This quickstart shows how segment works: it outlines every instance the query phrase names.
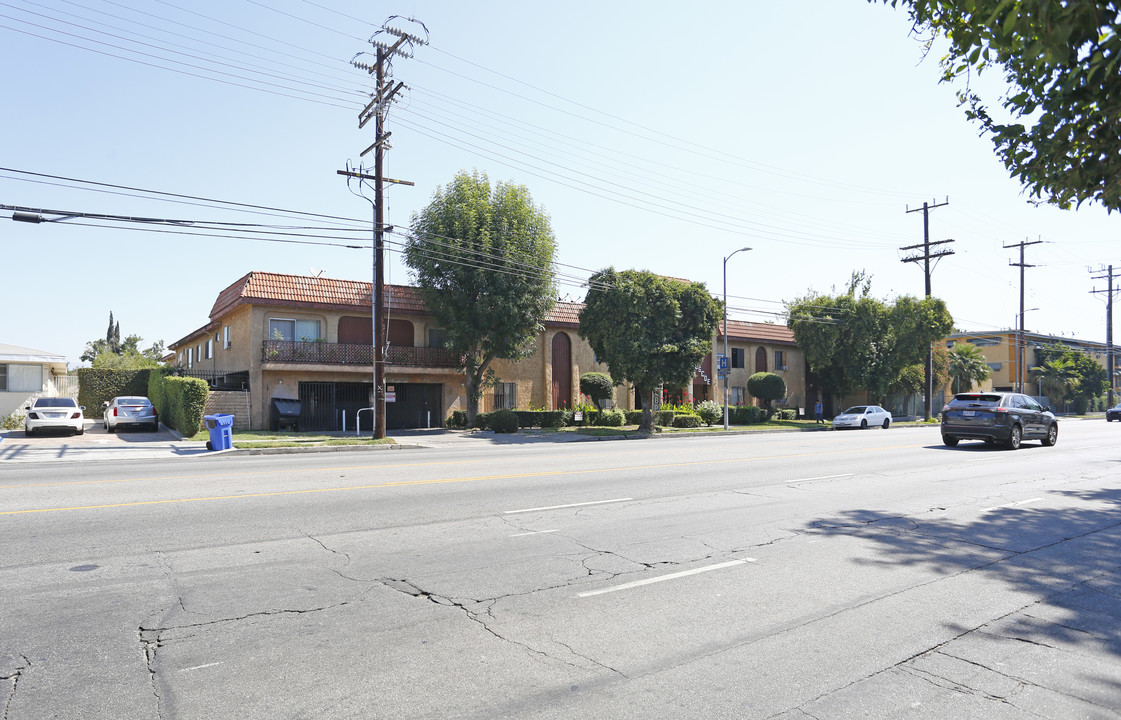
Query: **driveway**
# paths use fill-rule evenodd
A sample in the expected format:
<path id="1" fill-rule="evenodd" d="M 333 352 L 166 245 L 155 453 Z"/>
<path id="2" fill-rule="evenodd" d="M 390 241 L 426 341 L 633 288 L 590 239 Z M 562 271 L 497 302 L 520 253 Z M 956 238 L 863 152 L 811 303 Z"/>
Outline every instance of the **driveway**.
<path id="1" fill-rule="evenodd" d="M 42 433 L 28 438 L 23 430 L 0 431 L 0 462 L 88 461 L 204 455 L 208 452 L 203 444 L 185 441 L 161 426 L 159 433 L 146 430 L 119 430 L 114 433 L 107 433 L 100 421 L 86 420 L 84 435 L 70 435 L 64 432 Z"/>

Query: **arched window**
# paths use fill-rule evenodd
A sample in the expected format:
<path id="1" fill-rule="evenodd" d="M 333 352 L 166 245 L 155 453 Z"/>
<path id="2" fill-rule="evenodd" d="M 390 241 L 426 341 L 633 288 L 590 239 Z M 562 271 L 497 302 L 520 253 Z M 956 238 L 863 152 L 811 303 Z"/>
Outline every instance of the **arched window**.
<path id="1" fill-rule="evenodd" d="M 755 357 L 755 367 L 754 372 L 767 372 L 767 355 L 764 347 L 759 347 L 756 352 Z"/>

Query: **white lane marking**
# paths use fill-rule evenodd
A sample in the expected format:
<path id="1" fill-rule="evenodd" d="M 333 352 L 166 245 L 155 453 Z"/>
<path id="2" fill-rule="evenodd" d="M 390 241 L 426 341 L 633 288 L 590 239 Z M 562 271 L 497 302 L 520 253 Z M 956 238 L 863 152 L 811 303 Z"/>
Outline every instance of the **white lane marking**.
<path id="1" fill-rule="evenodd" d="M 536 531 L 520 533 L 516 534 L 509 535 L 509 537 L 518 537 L 542 534 L 559 532 L 559 529 L 554 529 L 552 530 Z"/>
<path id="2" fill-rule="evenodd" d="M 1074 451 L 1083 450 L 1096 449 L 1102 446 L 1082 446 L 1078 447 L 1070 448 L 1068 449 Z"/>
<path id="3" fill-rule="evenodd" d="M 1000 509 L 1008 508 L 1036 502 L 1041 500 L 1044 498 L 1039 497 L 1030 499 L 987 508 L 981 512 L 988 512 Z"/>
<path id="4" fill-rule="evenodd" d="M 623 498 L 608 500 L 577 503 L 562 505 L 542 507 L 526 509 L 504 511 L 504 514 L 511 514 L 570 508 L 602 504 L 623 502 L 633 500 L 633 498 Z"/>
<path id="5" fill-rule="evenodd" d="M 579 593 L 576 596 L 582 598 L 604 594 L 684 577 L 743 564 L 757 561 L 753 558 L 745 558 L 738 560 L 730 561 L 713 565 L 627 583 L 598 590 Z"/>
<path id="6" fill-rule="evenodd" d="M 798 479 L 787 481 L 783 484 L 791 484 L 812 481 L 818 480 L 833 479 L 848 477 L 852 477 L 854 473 L 849 473 L 845 474 L 841 474 Z"/>
<path id="7" fill-rule="evenodd" d="M 216 666 L 222 664 L 222 662 L 215 662 L 181 669 L 181 672 L 186 672 L 206 668 Z"/>

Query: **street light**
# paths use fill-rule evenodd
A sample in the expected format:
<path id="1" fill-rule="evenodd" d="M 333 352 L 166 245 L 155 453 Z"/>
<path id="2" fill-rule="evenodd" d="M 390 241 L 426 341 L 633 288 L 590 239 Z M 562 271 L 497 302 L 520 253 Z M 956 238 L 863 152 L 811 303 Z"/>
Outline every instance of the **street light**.
<path id="1" fill-rule="evenodd" d="M 728 408 L 729 392 L 728 384 L 730 373 L 730 361 L 728 357 L 727 300 L 727 289 L 726 270 L 728 260 L 737 253 L 752 250 L 750 247 L 743 247 L 723 258 L 723 298 L 724 302 L 723 317 L 724 355 L 725 361 L 728 362 L 728 368 L 724 369 L 723 415 L 725 432 L 729 429 L 729 412 Z M 721 371 L 718 367 L 718 373 Z"/>

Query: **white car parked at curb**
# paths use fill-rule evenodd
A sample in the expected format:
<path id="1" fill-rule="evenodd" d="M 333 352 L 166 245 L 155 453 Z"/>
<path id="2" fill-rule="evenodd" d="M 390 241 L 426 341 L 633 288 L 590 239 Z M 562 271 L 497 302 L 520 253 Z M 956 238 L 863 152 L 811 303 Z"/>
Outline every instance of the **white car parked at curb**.
<path id="1" fill-rule="evenodd" d="M 852 428 L 865 429 L 869 427 L 878 426 L 888 429 L 892 421 L 892 416 L 890 412 L 878 406 L 869 405 L 850 407 L 833 419 L 833 429 Z"/>

